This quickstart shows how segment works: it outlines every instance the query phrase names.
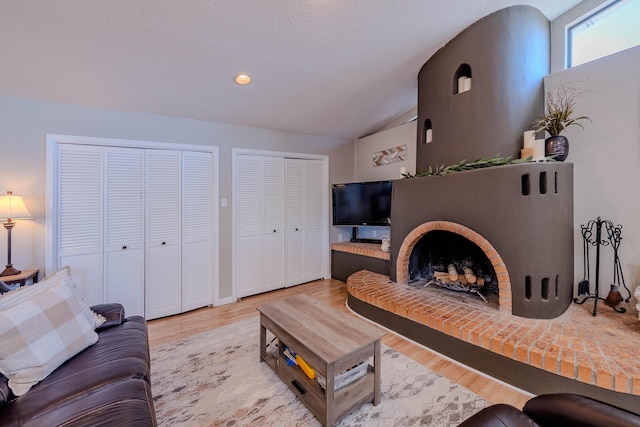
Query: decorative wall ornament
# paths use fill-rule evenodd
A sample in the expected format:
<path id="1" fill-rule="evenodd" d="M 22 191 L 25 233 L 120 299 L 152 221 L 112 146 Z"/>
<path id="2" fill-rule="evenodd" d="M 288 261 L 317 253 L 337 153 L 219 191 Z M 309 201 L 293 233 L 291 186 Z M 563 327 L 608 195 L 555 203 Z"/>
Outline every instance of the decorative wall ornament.
<path id="1" fill-rule="evenodd" d="M 398 162 L 407 160 L 407 144 L 379 151 L 373 153 L 373 166 L 379 166 Z"/>

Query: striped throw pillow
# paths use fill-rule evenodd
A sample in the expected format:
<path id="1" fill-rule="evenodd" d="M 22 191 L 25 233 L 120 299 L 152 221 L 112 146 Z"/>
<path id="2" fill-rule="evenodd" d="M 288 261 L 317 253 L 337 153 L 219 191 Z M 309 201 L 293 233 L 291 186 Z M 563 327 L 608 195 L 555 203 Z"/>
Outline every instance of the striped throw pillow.
<path id="1" fill-rule="evenodd" d="M 45 378 L 65 361 L 97 341 L 98 337 L 93 325 L 84 316 L 76 295 L 66 286 L 59 285 L 39 293 L 30 298 L 0 312 L 0 372 L 9 379 L 9 386 L 16 396 L 24 394 L 34 385 Z"/>

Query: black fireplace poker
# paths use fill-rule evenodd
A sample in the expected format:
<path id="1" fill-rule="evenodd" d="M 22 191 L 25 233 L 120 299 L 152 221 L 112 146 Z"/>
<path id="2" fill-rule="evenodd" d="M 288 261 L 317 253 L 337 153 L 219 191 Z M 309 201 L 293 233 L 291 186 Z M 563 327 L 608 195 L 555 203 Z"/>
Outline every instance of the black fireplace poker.
<path id="1" fill-rule="evenodd" d="M 625 284 L 620 261 L 618 255 L 618 249 L 622 238 L 621 233 L 622 225 L 614 226 L 612 222 L 608 220 L 603 220 L 599 217 L 595 220 L 591 220 L 586 224 L 581 225 L 581 231 L 583 239 L 585 262 L 585 279 L 580 283 L 579 290 L 579 295 L 584 292 L 588 295 L 579 302 L 579 298 L 573 298 L 574 303 L 581 304 L 592 298 L 594 299 L 594 305 L 592 315 L 596 317 L 598 299 L 604 301 L 615 311 L 619 313 L 627 312 L 624 307 L 616 307 L 616 305 L 610 305 L 606 298 L 599 297 L 600 261 L 600 252 L 601 246 L 607 246 L 611 245 L 614 250 L 614 284 L 612 284 L 612 292 L 618 292 L 618 286 L 614 290 L 614 286 L 623 285 L 629 295 L 624 301 L 628 303 L 631 297 L 631 293 Z M 596 247 L 595 273 L 595 289 L 593 294 L 589 291 L 588 274 L 590 261 L 588 255 L 588 249 L 589 245 Z M 603 224 L 607 233 L 607 237 L 603 239 L 602 232 Z M 619 302 L 624 299 L 620 295 Z M 586 284 L 586 289 L 581 288 Z M 595 238 L 592 237 L 595 230 Z"/>

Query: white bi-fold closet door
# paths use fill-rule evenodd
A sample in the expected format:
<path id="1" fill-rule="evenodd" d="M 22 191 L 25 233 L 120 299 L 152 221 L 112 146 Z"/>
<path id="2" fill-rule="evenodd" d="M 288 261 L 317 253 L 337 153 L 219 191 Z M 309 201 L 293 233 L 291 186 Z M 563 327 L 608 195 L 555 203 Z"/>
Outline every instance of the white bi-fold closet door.
<path id="1" fill-rule="evenodd" d="M 144 265 L 145 259 L 144 236 L 144 224 L 145 150 L 141 149 L 113 147 L 103 147 L 104 169 L 103 173 L 105 186 L 102 197 L 104 205 L 104 234 L 105 238 L 103 302 L 123 302 L 126 313 L 144 313 L 144 282 L 145 278 Z M 61 197 L 73 192 L 73 186 L 78 182 L 74 180 L 67 183 L 70 187 L 61 187 Z M 96 287 L 95 292 L 99 294 L 100 288 Z M 72 264 L 71 273 L 76 274 Z M 96 196 L 100 198 L 100 192 L 96 192 Z M 67 232 L 60 235 L 65 236 Z"/>
<path id="2" fill-rule="evenodd" d="M 216 266 L 217 228 L 214 206 L 215 152 L 172 149 L 155 149 L 59 143 L 57 147 L 55 182 L 56 217 L 53 247 L 55 268 L 70 266 L 72 276 L 84 298 L 91 304 L 118 302 L 123 304 L 127 313 L 143 315 L 150 319 L 174 314 L 212 304 L 217 278 Z"/>
<path id="3" fill-rule="evenodd" d="M 285 159 L 286 203 L 286 260 L 286 285 L 290 286 L 311 281 L 324 277 L 324 270 L 325 252 L 323 243 L 323 237 L 326 231 L 325 224 L 326 209 L 325 198 L 324 164 L 321 160 L 293 159 Z"/>
<path id="4" fill-rule="evenodd" d="M 326 246 L 327 223 L 326 216 L 327 181 L 325 160 L 291 158 L 269 155 L 237 154 L 235 158 L 234 180 L 235 226 L 234 283 L 237 298 L 324 278 L 327 253 Z"/>
<path id="5" fill-rule="evenodd" d="M 242 297 L 285 287 L 285 232 L 284 209 L 284 158 L 243 155 L 237 157 L 235 179 L 236 190 L 234 199 L 236 206 L 236 280 L 238 296 Z"/>
<path id="6" fill-rule="evenodd" d="M 180 202 L 181 178 L 181 152 L 169 150 L 149 150 L 146 156 L 146 240 L 145 244 L 146 258 L 146 264 L 145 273 L 148 284 L 145 288 L 145 313 L 147 318 L 153 318 L 165 316 L 181 312 L 181 215 L 182 211 Z"/>

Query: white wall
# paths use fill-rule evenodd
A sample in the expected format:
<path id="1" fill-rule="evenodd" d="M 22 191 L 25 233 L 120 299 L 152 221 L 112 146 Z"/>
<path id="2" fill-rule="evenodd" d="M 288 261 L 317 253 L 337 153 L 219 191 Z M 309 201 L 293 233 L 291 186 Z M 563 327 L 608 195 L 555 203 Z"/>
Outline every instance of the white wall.
<path id="1" fill-rule="evenodd" d="M 355 141 L 355 181 L 358 182 L 400 179 L 400 167 L 406 167 L 407 171 L 415 174 L 416 157 L 417 123 L 414 119 L 414 121 L 359 139 Z M 379 166 L 375 166 L 373 162 L 373 153 L 386 149 L 395 147 L 407 144 L 407 160 L 399 162 Z"/>
<path id="2" fill-rule="evenodd" d="M 561 83 L 568 84 L 583 92 L 577 101 L 577 114 L 589 116 L 594 123 L 586 123 L 583 130 L 575 126 L 570 128 L 564 133 L 570 140 L 569 161 L 574 162 L 574 194 L 575 262 L 576 282 L 582 278 L 583 260 L 580 226 L 599 216 L 623 226 L 620 254 L 626 284 L 632 291 L 640 282 L 640 77 L 640 46 L 601 59 L 550 75 L 545 80 L 545 87 L 554 87 Z M 609 291 L 613 276 L 613 252 L 610 247 L 602 249 L 600 294 L 605 297 Z M 594 266 L 590 283 L 594 283 Z M 595 254 L 591 249 L 592 262 Z"/>
<path id="3" fill-rule="evenodd" d="M 405 167 L 408 172 L 415 173 L 416 157 L 417 123 L 415 120 L 408 123 L 404 123 L 391 128 L 387 128 L 374 134 L 355 140 L 354 150 L 356 155 L 354 164 L 355 174 L 353 181 L 347 182 L 359 182 L 401 179 L 401 167 Z M 407 160 L 379 166 L 375 166 L 373 162 L 373 153 L 398 146 L 407 145 Z M 378 239 L 391 236 L 388 227 L 367 227 L 358 227 L 358 236 L 362 238 L 371 238 Z M 348 241 L 351 237 L 351 227 L 333 227 L 339 233 L 338 238 L 342 241 Z M 405 115 L 406 117 L 415 116 L 415 109 Z"/>
<path id="4" fill-rule="evenodd" d="M 10 190 L 24 196 L 25 204 L 35 219 L 28 221 L 20 221 L 12 231 L 12 261 L 15 266 L 22 269 L 35 268 L 45 269 L 45 134 L 59 134 L 218 146 L 220 158 L 220 197 L 229 199 L 228 207 L 220 210 L 220 299 L 227 298 L 232 295 L 231 246 L 232 237 L 231 222 L 232 190 L 231 175 L 231 148 L 244 148 L 301 153 L 322 154 L 329 156 L 329 183 L 353 181 L 353 141 L 335 138 L 299 134 L 181 118 L 162 116 L 0 96 L 0 145 L 2 152 L 0 159 L 0 194 Z M 6 231 L 0 227 L 0 263 L 4 264 L 7 254 Z M 336 241 L 338 231 L 331 229 L 330 241 Z"/>

